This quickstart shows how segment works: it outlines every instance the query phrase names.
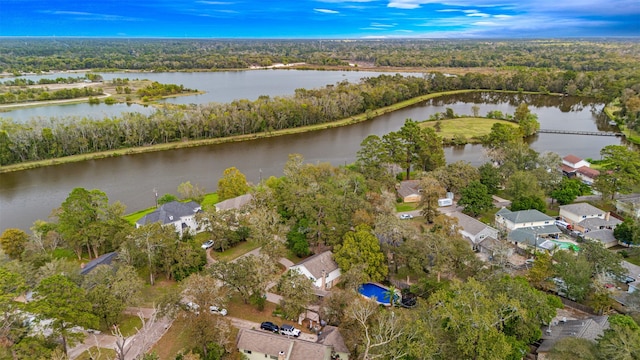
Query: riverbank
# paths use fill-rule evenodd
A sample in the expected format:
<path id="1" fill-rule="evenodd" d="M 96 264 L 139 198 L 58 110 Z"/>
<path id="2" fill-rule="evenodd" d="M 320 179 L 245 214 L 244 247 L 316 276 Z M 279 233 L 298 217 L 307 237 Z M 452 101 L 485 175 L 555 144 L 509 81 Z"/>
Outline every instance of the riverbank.
<path id="1" fill-rule="evenodd" d="M 420 124 L 424 127 L 432 127 L 443 140 L 444 144 L 452 145 L 478 144 L 482 143 L 482 138 L 489 134 L 492 128 L 495 123 L 502 123 L 510 126 L 517 127 L 516 123 L 503 120 L 494 119 L 479 117 L 459 117 L 461 118 L 446 119 L 435 121 L 427 121 Z"/>
<path id="2" fill-rule="evenodd" d="M 369 120 L 424 101 L 442 96 L 487 91 L 483 89 L 467 89 L 428 94 L 392 105 L 333 122 L 273 131 L 234 136 L 230 137 L 177 142 L 153 145 L 141 147 L 121 149 L 102 152 L 76 155 L 60 158 L 43 160 L 16 164 L 0 167 L 0 173 L 12 172 L 68 163 L 137 154 L 152 152 L 178 149 L 237 142 L 295 134 L 327 129 L 350 125 Z M 537 94 L 533 92 L 501 91 L 492 91 L 504 93 L 518 93 Z"/>
<path id="3" fill-rule="evenodd" d="M 617 123 L 617 117 L 615 114 L 619 109 L 618 105 L 612 104 L 607 104 L 604 108 L 604 112 L 610 121 L 615 121 L 620 130 L 622 134 L 624 134 L 626 140 L 636 145 L 640 145 L 640 133 L 633 130 L 629 129 L 623 124 Z"/>
<path id="4" fill-rule="evenodd" d="M 472 92 L 482 90 L 457 90 L 453 91 L 430 94 L 408 100 L 386 107 L 371 111 L 348 118 L 328 123 L 307 126 L 287 129 L 235 136 L 222 138 L 217 138 L 159 144 L 149 146 L 114 150 L 110 151 L 77 155 L 60 158 L 43 160 L 16 164 L 0 167 L 0 173 L 18 171 L 68 163 L 143 153 L 169 150 L 244 141 L 301 133 L 326 129 L 354 124 L 416 104 L 420 102 L 441 96 Z"/>

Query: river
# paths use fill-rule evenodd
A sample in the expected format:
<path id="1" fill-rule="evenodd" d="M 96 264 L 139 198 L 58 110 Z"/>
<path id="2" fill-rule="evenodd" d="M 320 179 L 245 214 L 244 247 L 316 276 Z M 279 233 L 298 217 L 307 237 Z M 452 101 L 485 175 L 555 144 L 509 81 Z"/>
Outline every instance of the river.
<path id="1" fill-rule="evenodd" d="M 383 135 L 399 129 L 407 118 L 422 120 L 449 107 L 457 114 L 471 114 L 474 103 L 480 106 L 480 115 L 496 109 L 511 114 L 520 102 L 527 102 L 531 111 L 537 114 L 542 128 L 611 131 L 601 113 L 604 105 L 574 98 L 510 94 L 499 94 L 486 92 L 441 97 L 364 122 L 348 126 L 301 134 L 255 140 L 248 142 L 232 143 L 125 156 L 52 166 L 17 172 L 0 174 L 0 231 L 12 227 L 27 230 L 37 218 L 46 220 L 52 209 L 59 207 L 74 187 L 103 190 L 112 202 L 117 200 L 123 202 L 130 212 L 154 205 L 154 188 L 160 194 L 177 193 L 177 186 L 183 182 L 190 181 L 210 191 L 215 191 L 217 182 L 226 168 L 234 166 L 246 175 L 248 180 L 254 183 L 269 176 L 280 176 L 289 154 L 300 152 L 309 163 L 329 162 L 335 165 L 342 165 L 353 162 L 362 140 L 371 134 Z M 583 158 L 599 158 L 599 151 L 604 146 L 621 143 L 621 139 L 613 137 L 541 134 L 530 139 L 531 146 L 538 152 L 553 151 L 562 156 L 573 154 Z M 478 166 L 485 161 L 483 147 L 469 145 L 465 147 L 446 148 L 445 153 L 448 162 L 464 160 Z"/>

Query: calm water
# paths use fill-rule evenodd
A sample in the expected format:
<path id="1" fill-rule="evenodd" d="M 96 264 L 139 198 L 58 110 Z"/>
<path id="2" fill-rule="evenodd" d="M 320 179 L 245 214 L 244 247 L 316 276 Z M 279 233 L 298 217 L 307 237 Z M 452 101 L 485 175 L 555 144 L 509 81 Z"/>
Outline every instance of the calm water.
<path id="1" fill-rule="evenodd" d="M 399 129 L 407 118 L 422 120 L 449 107 L 459 114 L 471 114 L 474 103 L 480 106 L 481 115 L 495 109 L 511 114 L 520 102 L 525 101 L 530 104 L 530 110 L 538 115 L 542 128 L 594 130 L 610 130 L 601 114 L 602 104 L 581 102 L 576 99 L 539 96 L 499 95 L 488 93 L 477 93 L 439 98 L 358 124 L 309 133 L 258 140 L 127 156 L 54 166 L 0 175 L 0 231 L 10 227 L 28 229 L 36 219 L 47 219 L 50 212 L 61 204 L 74 187 L 104 190 L 111 201 L 120 200 L 132 211 L 154 205 L 154 187 L 160 194 L 175 193 L 179 183 L 190 181 L 203 187 L 208 191 L 214 191 L 218 180 L 226 168 L 234 166 L 246 175 L 249 181 L 255 182 L 272 175 L 279 177 L 290 153 L 301 153 L 309 163 L 328 162 L 338 166 L 353 162 L 362 140 L 371 134 L 383 135 Z M 541 134 L 529 140 L 537 152 L 553 151 L 562 156 L 572 154 L 585 158 L 598 158 L 601 147 L 620 143 L 621 139 L 613 137 Z M 478 166 L 485 161 L 483 147 L 469 145 L 465 147 L 447 148 L 445 152 L 448 162 L 464 160 Z"/>
<path id="2" fill-rule="evenodd" d="M 292 95 L 296 89 L 301 88 L 309 89 L 322 87 L 344 81 L 355 83 L 359 82 L 363 77 L 375 77 L 381 74 L 374 72 L 340 71 L 263 70 L 245 71 L 203 72 L 194 73 L 100 73 L 107 82 L 115 78 L 146 79 L 167 84 L 178 84 L 190 89 L 205 90 L 205 94 L 171 98 L 163 101 L 176 104 L 200 104 L 212 102 L 226 103 L 239 99 L 255 100 L 262 95 L 277 96 Z M 19 109 L 0 113 L 0 117 L 11 118 L 16 121 L 25 122 L 32 118 L 66 117 L 70 116 L 79 117 L 87 117 L 100 119 L 106 116 L 117 116 L 123 112 L 139 112 L 147 114 L 152 112 L 154 108 L 135 104 L 93 105 L 86 103 Z M 54 79 L 60 77 L 69 77 L 82 76 L 77 74 L 67 74 L 63 76 L 57 75 L 26 76 L 23 78 L 37 81 L 42 78 Z M 417 77 L 422 74 L 412 74 Z"/>

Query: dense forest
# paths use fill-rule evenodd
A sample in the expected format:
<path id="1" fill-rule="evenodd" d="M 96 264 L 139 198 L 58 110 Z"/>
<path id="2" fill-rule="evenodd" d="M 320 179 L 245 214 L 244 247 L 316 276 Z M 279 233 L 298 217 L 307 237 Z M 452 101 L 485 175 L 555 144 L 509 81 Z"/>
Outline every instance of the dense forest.
<path id="1" fill-rule="evenodd" d="M 521 67 L 555 69 L 579 71 L 599 71 L 636 69 L 640 50 L 640 43 L 633 40 L 536 40 L 532 41 L 516 40 L 436 40 L 424 39 L 402 40 L 248 40 L 188 39 L 73 39 L 69 38 L 27 39 L 7 38 L 0 41 L 0 72 L 18 73 L 58 70 L 101 69 L 123 69 L 169 71 L 231 69 L 244 69 L 253 66 L 268 66 L 278 63 L 291 63 L 304 62 L 310 65 L 346 65 L 350 63 L 374 66 L 405 67 L 460 67 L 464 68 L 483 67 L 499 68 L 504 67 Z"/>
<path id="2" fill-rule="evenodd" d="M 520 70 L 515 72 L 490 74 L 470 73 L 460 76 L 446 76 L 441 73 L 431 73 L 418 76 L 385 75 L 364 79 L 361 83 L 353 84 L 346 81 L 320 89 L 299 89 L 291 96 L 275 97 L 263 96 L 254 101 L 240 100 L 225 104 L 206 104 L 159 110 L 148 116 L 137 113 L 129 113 L 120 117 L 100 119 L 62 119 L 36 120 L 23 124 L 4 119 L 0 124 L 0 165 L 4 165 L 80 154 L 188 140 L 209 139 L 271 131 L 325 123 L 364 113 L 373 116 L 374 110 L 423 95 L 453 90 L 480 89 L 518 91 L 540 91 L 544 93 L 567 93 L 609 100 L 621 95 L 623 90 L 637 85 L 635 78 L 612 78 L 605 74 L 587 74 L 570 71 L 542 71 Z M 148 88 L 145 93 L 155 93 Z"/>

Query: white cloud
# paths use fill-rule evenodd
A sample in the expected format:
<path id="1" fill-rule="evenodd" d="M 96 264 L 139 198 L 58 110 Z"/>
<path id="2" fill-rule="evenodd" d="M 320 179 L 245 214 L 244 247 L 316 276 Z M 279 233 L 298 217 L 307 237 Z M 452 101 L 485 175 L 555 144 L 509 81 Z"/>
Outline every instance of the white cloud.
<path id="1" fill-rule="evenodd" d="M 331 14 L 338 14 L 339 12 L 340 11 L 330 10 L 331 9 L 314 8 L 313 10 L 316 12 L 320 13 Z"/>
<path id="2" fill-rule="evenodd" d="M 481 17 L 485 18 L 490 17 L 490 15 L 485 13 L 482 13 L 477 12 L 473 13 L 469 13 L 465 16 L 472 17 Z"/>
<path id="3" fill-rule="evenodd" d="M 375 23 L 371 23 L 370 26 L 373 27 L 391 28 L 396 26 L 396 24 L 389 24 Z"/>
<path id="4" fill-rule="evenodd" d="M 509 15 L 497 14 L 499 15 L 493 15 L 494 18 L 505 19 L 511 18 L 513 16 Z"/>

